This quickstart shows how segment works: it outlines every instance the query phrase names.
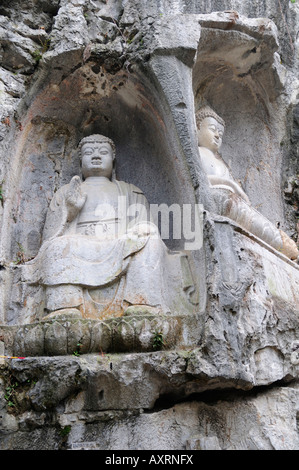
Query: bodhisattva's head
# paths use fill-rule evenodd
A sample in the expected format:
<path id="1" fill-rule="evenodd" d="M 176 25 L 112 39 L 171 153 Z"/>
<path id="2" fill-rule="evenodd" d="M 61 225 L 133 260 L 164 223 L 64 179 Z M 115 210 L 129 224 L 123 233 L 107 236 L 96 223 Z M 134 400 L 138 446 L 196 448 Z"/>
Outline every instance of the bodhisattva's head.
<path id="1" fill-rule="evenodd" d="M 111 179 L 112 175 L 113 167 L 115 156 L 115 146 L 113 141 L 107 137 L 99 134 L 95 134 L 83 138 L 79 143 L 78 148 L 81 158 L 82 173 L 84 178 L 92 176 L 103 176 Z"/>
<path id="2" fill-rule="evenodd" d="M 210 150 L 215 153 L 220 149 L 224 132 L 225 123 L 210 107 L 206 106 L 200 109 L 196 114 L 197 135 L 198 139 L 198 144 L 200 147 L 204 147 Z"/>

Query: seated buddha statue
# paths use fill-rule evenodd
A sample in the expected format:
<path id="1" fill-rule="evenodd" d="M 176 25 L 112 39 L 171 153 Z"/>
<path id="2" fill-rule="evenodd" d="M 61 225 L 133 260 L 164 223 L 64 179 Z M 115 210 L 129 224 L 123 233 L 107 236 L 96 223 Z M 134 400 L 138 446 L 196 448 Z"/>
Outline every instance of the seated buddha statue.
<path id="1" fill-rule="evenodd" d="M 196 119 L 199 155 L 201 165 L 207 176 L 209 184 L 212 190 L 217 209 L 218 214 L 230 218 L 243 228 L 286 256 L 293 261 L 298 258 L 298 249 L 295 242 L 285 233 L 279 229 L 253 207 L 250 202 L 248 197 L 238 182 L 235 181 L 227 165 L 219 153 L 222 142 L 225 126 L 223 119 L 216 114 L 209 106 L 203 106 L 196 114 Z"/>
<path id="2" fill-rule="evenodd" d="M 43 242 L 35 259 L 24 265 L 23 279 L 29 283 L 43 286 L 45 290 L 44 318 L 54 318 L 67 312 L 69 316 L 100 319 L 119 316 L 140 310 L 148 314 L 167 313 L 171 310 L 170 299 L 175 300 L 177 292 L 179 298 L 183 300 L 186 287 L 184 283 L 185 261 L 182 262 L 181 253 L 174 253 L 168 250 L 151 218 L 148 201 L 142 191 L 135 185 L 114 179 L 115 146 L 112 140 L 104 136 L 96 134 L 82 138 L 78 148 L 81 158 L 82 178 L 75 176 L 55 193 L 48 210 L 43 233 Z"/>

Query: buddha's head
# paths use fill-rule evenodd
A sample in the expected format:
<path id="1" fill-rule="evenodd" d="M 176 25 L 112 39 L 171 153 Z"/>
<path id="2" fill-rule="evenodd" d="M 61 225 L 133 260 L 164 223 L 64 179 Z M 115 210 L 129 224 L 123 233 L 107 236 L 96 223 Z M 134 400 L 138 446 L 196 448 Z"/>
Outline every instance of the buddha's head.
<path id="1" fill-rule="evenodd" d="M 210 150 L 215 153 L 220 149 L 222 142 L 223 135 L 225 126 L 225 122 L 208 106 L 204 106 L 197 111 L 196 116 L 197 134 L 198 140 L 198 144 L 200 147 L 204 147 Z"/>
<path id="2" fill-rule="evenodd" d="M 84 178 L 91 176 L 103 176 L 111 179 L 115 156 L 115 146 L 113 141 L 107 137 L 99 134 L 95 134 L 83 138 L 80 142 L 78 148 L 81 158 L 82 173 Z"/>

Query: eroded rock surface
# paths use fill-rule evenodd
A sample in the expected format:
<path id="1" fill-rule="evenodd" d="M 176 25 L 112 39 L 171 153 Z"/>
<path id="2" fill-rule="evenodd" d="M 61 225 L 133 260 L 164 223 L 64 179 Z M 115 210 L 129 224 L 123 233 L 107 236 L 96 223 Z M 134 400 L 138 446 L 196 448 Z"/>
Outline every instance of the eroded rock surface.
<path id="1" fill-rule="evenodd" d="M 298 186 L 298 47 L 297 30 L 299 10 L 297 2 L 189 1 L 168 0 L 161 2 L 63 0 L 38 2 L 13 0 L 0 8 L 0 141 L 1 298 L 0 309 L 0 363 L 0 449 L 226 449 L 299 450 L 298 417 L 299 339 L 298 335 L 299 271 L 297 263 L 235 221 L 217 213 L 210 188 L 199 161 L 195 113 L 204 103 L 213 107 L 227 122 L 222 155 L 235 180 L 241 183 L 254 208 L 297 244 Z M 45 306 L 43 285 L 25 283 L 24 266 L 35 258 L 40 249 L 47 210 L 53 195 L 81 171 L 76 147 L 81 137 L 95 133 L 109 135 L 115 142 L 119 155 L 118 178 L 142 187 L 150 204 L 200 204 L 203 208 L 203 246 L 188 253 L 197 295 L 191 314 L 184 310 L 165 316 L 152 317 L 139 310 L 126 317 L 94 320 L 65 317 L 43 320 Z M 184 250 L 182 239 L 172 235 L 163 241 L 170 250 Z M 24 359 L 7 358 L 22 355 Z"/>

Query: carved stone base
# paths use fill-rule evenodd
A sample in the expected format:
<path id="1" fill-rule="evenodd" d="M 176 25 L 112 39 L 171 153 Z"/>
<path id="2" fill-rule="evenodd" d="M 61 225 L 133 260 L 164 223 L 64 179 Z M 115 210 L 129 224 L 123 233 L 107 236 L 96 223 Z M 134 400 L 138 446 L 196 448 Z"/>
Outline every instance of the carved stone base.
<path id="1" fill-rule="evenodd" d="M 199 344 L 200 332 L 198 316 L 176 316 L 172 317 L 144 315 L 128 316 L 110 319 L 104 321 L 85 319 L 76 319 L 66 315 L 55 319 L 19 326 L 5 326 L 1 328 L 1 335 L 5 345 L 6 354 L 16 356 L 47 356 L 112 352 L 146 352 L 158 350 L 195 346 Z"/>

